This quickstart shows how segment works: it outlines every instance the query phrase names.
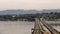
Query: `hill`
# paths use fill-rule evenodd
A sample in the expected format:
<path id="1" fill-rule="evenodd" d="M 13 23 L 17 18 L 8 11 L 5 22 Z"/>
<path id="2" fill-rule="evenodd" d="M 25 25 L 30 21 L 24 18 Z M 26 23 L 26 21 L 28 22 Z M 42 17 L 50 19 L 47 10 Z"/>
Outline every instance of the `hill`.
<path id="1" fill-rule="evenodd" d="M 42 13 L 47 13 L 54 12 L 58 12 L 59 14 L 60 10 L 60 9 L 51 9 L 49 10 L 45 9 L 43 10 L 39 10 L 41 11 L 35 10 L 8 10 L 0 11 L 0 15 L 4 15 L 11 14 L 31 14 Z"/>

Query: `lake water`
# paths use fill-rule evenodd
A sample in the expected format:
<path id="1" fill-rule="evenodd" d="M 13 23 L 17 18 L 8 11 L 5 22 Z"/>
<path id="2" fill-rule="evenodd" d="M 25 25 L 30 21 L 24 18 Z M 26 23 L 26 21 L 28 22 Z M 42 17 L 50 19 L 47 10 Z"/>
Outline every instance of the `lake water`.
<path id="1" fill-rule="evenodd" d="M 0 34 L 31 34 L 31 30 L 34 26 L 34 22 L 30 22 L 20 21 L 0 21 Z M 55 26 L 53 27 L 59 31 L 60 30 L 60 26 L 55 27 Z"/>

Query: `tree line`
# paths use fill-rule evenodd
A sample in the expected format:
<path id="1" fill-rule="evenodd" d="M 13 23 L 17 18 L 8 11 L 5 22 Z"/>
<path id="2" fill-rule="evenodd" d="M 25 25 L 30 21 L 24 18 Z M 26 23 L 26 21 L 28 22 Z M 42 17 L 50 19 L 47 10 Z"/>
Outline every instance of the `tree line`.
<path id="1" fill-rule="evenodd" d="M 51 12 L 49 13 L 42 13 L 30 14 L 21 14 L 15 15 L 17 14 L 12 15 L 14 14 L 10 15 L 0 15 L 0 21 L 19 21 L 17 20 L 22 21 L 35 21 L 35 18 L 39 18 L 43 17 L 47 20 L 53 20 L 60 19 L 60 13 L 56 12 Z"/>

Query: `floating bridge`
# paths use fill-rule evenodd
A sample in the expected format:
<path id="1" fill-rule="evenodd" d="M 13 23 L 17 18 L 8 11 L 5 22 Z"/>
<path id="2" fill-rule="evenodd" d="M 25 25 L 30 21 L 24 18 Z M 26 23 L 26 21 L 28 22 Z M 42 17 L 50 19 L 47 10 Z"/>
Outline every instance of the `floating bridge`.
<path id="1" fill-rule="evenodd" d="M 30 34 L 60 34 L 60 32 L 59 32 L 51 26 L 45 22 L 45 19 L 41 18 L 40 19 L 36 18 L 35 21 L 34 28 L 32 28 L 32 33 Z"/>

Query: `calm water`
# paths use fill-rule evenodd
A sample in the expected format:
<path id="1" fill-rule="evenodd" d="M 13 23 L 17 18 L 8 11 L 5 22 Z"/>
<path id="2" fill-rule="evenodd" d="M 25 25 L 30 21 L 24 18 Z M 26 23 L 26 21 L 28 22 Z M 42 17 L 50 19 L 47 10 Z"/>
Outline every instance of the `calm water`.
<path id="1" fill-rule="evenodd" d="M 28 22 L 22 21 L 24 22 L 20 21 L 0 21 L 0 34 L 31 34 L 31 28 L 35 27 L 34 26 L 34 22 Z M 55 27 L 55 26 L 53 27 L 59 31 L 60 29 L 60 27 L 59 26 Z"/>
<path id="2" fill-rule="evenodd" d="M 3 34 L 31 34 L 31 28 L 33 28 L 33 22 L 28 22 L 16 21 L 0 21 L 0 33 Z"/>

